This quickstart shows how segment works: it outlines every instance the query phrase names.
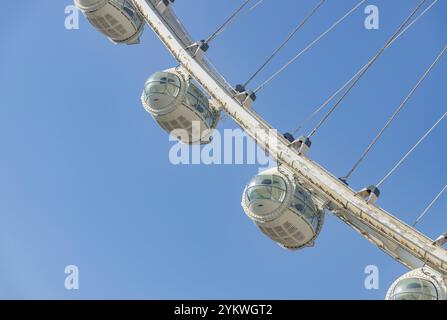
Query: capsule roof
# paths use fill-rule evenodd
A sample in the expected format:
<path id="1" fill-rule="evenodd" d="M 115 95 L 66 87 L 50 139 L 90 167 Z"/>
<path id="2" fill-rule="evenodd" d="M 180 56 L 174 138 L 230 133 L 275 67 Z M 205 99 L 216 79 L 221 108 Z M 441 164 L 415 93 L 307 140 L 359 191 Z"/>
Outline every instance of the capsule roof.
<path id="1" fill-rule="evenodd" d="M 75 3 L 77 7 L 83 11 L 91 11 L 96 10 L 107 3 L 107 0 L 74 0 Z"/>
<path id="2" fill-rule="evenodd" d="M 402 276 L 395 281 L 388 290 L 386 298 L 388 300 L 446 300 L 446 286 L 445 281 L 439 273 L 428 267 L 424 267 L 413 270 Z"/>
<path id="3" fill-rule="evenodd" d="M 417 277 L 413 277 L 400 280 L 394 287 L 393 292 L 391 298 L 393 300 L 438 300 L 439 296 L 437 290 L 435 286 L 431 281 Z"/>

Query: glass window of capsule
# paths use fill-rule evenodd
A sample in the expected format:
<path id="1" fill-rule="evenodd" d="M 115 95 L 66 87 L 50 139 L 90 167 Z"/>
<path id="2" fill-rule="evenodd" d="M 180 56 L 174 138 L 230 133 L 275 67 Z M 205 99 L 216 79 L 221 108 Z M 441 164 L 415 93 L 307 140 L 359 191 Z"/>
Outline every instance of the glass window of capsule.
<path id="1" fill-rule="evenodd" d="M 193 84 L 191 82 L 188 88 L 185 103 L 193 109 L 197 111 L 205 120 L 209 127 L 212 127 L 214 120 L 214 116 L 210 109 L 208 100 L 206 96 L 201 93 L 201 91 Z"/>
<path id="2" fill-rule="evenodd" d="M 143 22 L 142 18 L 140 16 L 136 11 L 134 7 L 129 0 L 110 0 L 110 2 L 118 7 L 123 9 L 131 19 L 134 24 L 139 28 Z"/>
<path id="3" fill-rule="evenodd" d="M 308 221 L 314 230 L 314 231 L 318 228 L 319 218 L 317 214 L 318 210 L 315 207 L 312 200 L 310 195 L 304 190 L 297 186 L 294 195 L 290 208 L 295 211 Z"/>
<path id="4" fill-rule="evenodd" d="M 437 300 L 439 295 L 435 286 L 431 281 L 419 278 L 407 278 L 409 279 L 404 279 L 398 282 L 394 288 L 393 293 L 391 300 Z"/>
<path id="5" fill-rule="evenodd" d="M 181 84 L 180 80 L 177 75 L 171 73 L 163 72 L 158 72 L 153 75 L 146 81 L 145 86 L 145 91 L 146 103 L 151 94 L 163 94 L 175 98 L 177 97 L 180 91 Z"/>
<path id="6" fill-rule="evenodd" d="M 247 197 L 248 203 L 255 200 L 272 200 L 278 202 L 283 202 L 287 191 L 286 183 L 282 177 L 275 175 L 258 175 L 252 179 L 247 188 Z"/>

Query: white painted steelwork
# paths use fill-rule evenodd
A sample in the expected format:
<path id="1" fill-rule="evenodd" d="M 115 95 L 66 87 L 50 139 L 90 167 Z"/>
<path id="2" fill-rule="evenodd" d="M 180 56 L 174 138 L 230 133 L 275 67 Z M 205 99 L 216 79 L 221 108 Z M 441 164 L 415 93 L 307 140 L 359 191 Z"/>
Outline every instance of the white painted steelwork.
<path id="1" fill-rule="evenodd" d="M 185 41 L 185 29 L 178 20 L 171 9 L 162 14 L 157 9 L 157 5 L 161 0 L 132 0 L 146 21 L 175 58 L 182 66 L 225 111 L 265 150 L 273 157 L 294 173 L 302 185 L 325 201 L 325 206 L 336 215 L 364 237 L 410 269 L 422 267 L 424 263 L 445 276 L 447 272 L 447 250 L 433 244 L 433 240 L 429 238 L 376 205 L 368 202 L 358 196 L 356 192 L 315 162 L 306 157 L 301 155 L 294 149 L 289 146 L 289 142 L 277 133 L 272 133 L 273 128 L 252 109 L 243 107 L 240 101 L 234 97 L 234 91 L 219 73 L 210 68 L 205 56 L 194 54 L 186 44 L 195 42 L 191 39 Z M 173 25 L 170 21 L 176 21 Z"/>

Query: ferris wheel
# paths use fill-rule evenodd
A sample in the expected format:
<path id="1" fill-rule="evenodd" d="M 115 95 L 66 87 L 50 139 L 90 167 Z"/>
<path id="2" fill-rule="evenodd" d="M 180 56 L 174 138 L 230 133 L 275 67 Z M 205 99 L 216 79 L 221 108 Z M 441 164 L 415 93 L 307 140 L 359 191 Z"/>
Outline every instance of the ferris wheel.
<path id="1" fill-rule="evenodd" d="M 382 180 L 361 190 L 353 190 L 348 183 L 349 178 L 441 58 L 447 50 L 445 46 L 349 172 L 344 177 L 337 177 L 309 157 L 312 137 L 319 129 L 385 50 L 390 46 L 436 4 L 439 0 L 421 2 L 377 53 L 347 82 L 311 116 L 323 110 L 338 94 L 343 93 L 314 129 L 307 135 L 295 138 L 293 133 L 280 134 L 254 110 L 258 92 L 362 5 L 366 0 L 359 1 L 343 16 L 322 33 L 304 49 L 256 89 L 247 89 L 250 82 L 317 11 L 326 1 L 321 0 L 280 45 L 253 76 L 244 83 L 231 86 L 205 55 L 212 41 L 234 22 L 235 17 L 252 1 L 243 1 L 239 8 L 206 40 L 194 40 L 174 13 L 174 0 L 75 0 L 75 4 L 85 15 L 91 24 L 114 43 L 138 44 L 146 22 L 178 62 L 177 67 L 155 73 L 146 80 L 141 98 L 143 106 L 165 132 L 186 144 L 209 144 L 212 140 L 212 133 L 225 113 L 230 117 L 263 149 L 278 162 L 279 166 L 260 173 L 248 183 L 242 196 L 242 208 L 261 232 L 284 248 L 294 250 L 314 246 L 324 223 L 325 210 L 330 211 L 366 239 L 411 270 L 392 284 L 386 298 L 395 300 L 408 299 L 447 300 L 447 251 L 442 247 L 447 241 L 447 232 L 434 241 L 414 228 L 419 219 L 411 227 L 383 209 L 377 204 L 380 194 L 380 187 L 443 120 L 447 115 L 443 114 L 439 119 L 396 164 Z M 447 185 L 436 197 L 420 218 L 424 215 L 447 188 Z M 251 10 L 260 4 L 261 0 L 251 6 Z"/>

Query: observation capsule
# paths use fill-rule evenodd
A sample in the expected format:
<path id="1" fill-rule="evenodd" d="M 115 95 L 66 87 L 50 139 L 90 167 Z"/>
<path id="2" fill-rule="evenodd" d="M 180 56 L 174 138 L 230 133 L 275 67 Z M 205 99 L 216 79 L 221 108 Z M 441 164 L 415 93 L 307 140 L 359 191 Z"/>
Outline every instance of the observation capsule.
<path id="1" fill-rule="evenodd" d="M 136 44 L 140 42 L 139 39 L 144 27 L 144 20 L 133 5 L 131 0 L 74 0 L 76 7 L 82 11 L 90 23 L 98 30 L 109 38 L 112 42 L 117 43 Z"/>
<path id="2" fill-rule="evenodd" d="M 299 249 L 308 246 L 312 246 L 314 242 L 321 230 L 324 219 L 324 212 L 318 205 L 314 196 L 296 181 L 292 174 L 282 169 L 274 168 L 263 172 L 253 178 L 245 188 L 242 199 L 242 206 L 245 212 L 248 216 L 259 228 L 264 234 L 284 248 L 291 249 Z"/>
<path id="3" fill-rule="evenodd" d="M 220 116 L 220 110 L 211 105 L 206 95 L 193 83 L 191 78 L 177 69 L 170 69 L 165 71 L 155 73 L 145 82 L 142 98 L 142 102 L 144 107 L 152 116 L 162 128 L 174 137 L 187 144 L 206 144 L 212 141 L 212 132 L 217 126 Z"/>
<path id="4" fill-rule="evenodd" d="M 389 289 L 385 300 L 446 300 L 446 283 L 438 273 L 427 267 L 416 269 L 404 275 L 395 281 Z"/>

